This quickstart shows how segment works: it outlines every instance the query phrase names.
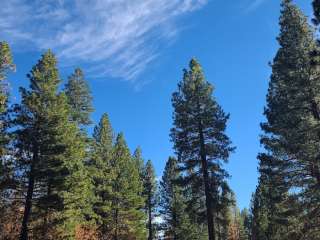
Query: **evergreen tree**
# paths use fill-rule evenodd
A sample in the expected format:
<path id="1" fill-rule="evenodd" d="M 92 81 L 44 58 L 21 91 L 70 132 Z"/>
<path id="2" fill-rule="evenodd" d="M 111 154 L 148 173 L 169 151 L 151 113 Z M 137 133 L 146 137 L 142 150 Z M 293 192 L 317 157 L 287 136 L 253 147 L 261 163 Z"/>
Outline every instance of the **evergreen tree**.
<path id="1" fill-rule="evenodd" d="M 218 238 L 219 239 L 221 240 L 228 239 L 229 232 L 232 219 L 232 213 L 231 208 L 234 204 L 233 193 L 226 182 L 222 185 L 219 201 L 218 208 L 217 220 Z"/>
<path id="2" fill-rule="evenodd" d="M 266 233 L 267 233 L 268 221 L 268 210 L 266 202 L 267 202 L 267 195 L 265 194 L 266 190 L 266 186 L 262 183 L 264 182 L 259 181 L 259 185 L 257 186 L 255 194 L 253 194 L 252 199 L 252 213 L 253 217 L 252 232 L 252 240 L 266 240 L 268 239 Z"/>
<path id="3" fill-rule="evenodd" d="M 199 236 L 187 213 L 184 196 L 183 194 L 183 190 L 177 183 L 179 176 L 177 166 L 178 164 L 176 159 L 172 157 L 169 157 L 168 161 L 167 161 L 160 185 L 160 212 L 163 220 L 162 227 L 166 239 L 179 240 L 190 240 L 197 239 Z"/>
<path id="4" fill-rule="evenodd" d="M 8 140 L 5 131 L 7 123 L 6 118 L 6 113 L 8 92 L 7 85 L 6 81 L 8 72 L 15 70 L 15 66 L 13 62 L 13 59 L 10 48 L 8 43 L 3 41 L 1 42 L 0 40 L 0 156 L 2 157 L 5 153 L 5 147 L 4 147 Z M 1 169 L 2 167 L 2 163 L 3 159 L 0 159 L 1 160 L 0 164 L 0 178 L 4 170 Z"/>
<path id="5" fill-rule="evenodd" d="M 7 77 L 7 73 L 15 69 L 15 65 L 13 64 L 13 60 L 10 48 L 7 42 L 0 42 L 0 193 L 5 184 L 4 182 L 7 177 L 8 173 L 11 172 L 10 169 L 8 159 L 5 159 L 6 147 L 5 145 L 8 143 L 8 135 L 6 129 L 8 124 L 7 113 L 6 114 L 7 106 L 7 98 L 8 94 L 6 84 L 5 82 Z M 1 200 L 1 195 L 0 198 Z"/>
<path id="6" fill-rule="evenodd" d="M 87 194 L 90 188 L 89 183 L 85 181 L 85 175 L 83 168 L 84 145 L 80 134 L 75 124 L 69 121 L 70 112 L 65 94 L 57 92 L 60 80 L 55 57 L 49 50 L 43 56 L 28 75 L 30 82 L 30 91 L 21 87 L 22 103 L 15 107 L 16 117 L 15 146 L 17 150 L 17 170 L 21 176 L 21 189 L 26 188 L 23 218 L 20 237 L 21 240 L 27 240 L 29 235 L 36 239 L 41 236 L 41 239 L 56 239 L 58 234 L 63 232 L 64 239 L 70 239 L 74 234 L 74 225 L 82 223 L 84 212 L 89 208 L 85 207 Z M 30 235 L 29 228 L 32 222 L 32 231 Z"/>
<path id="7" fill-rule="evenodd" d="M 7 74 L 11 71 L 15 71 L 15 65 L 13 64 L 13 60 L 10 48 L 7 42 L 0 42 L 0 212 L 2 213 L 0 217 L 0 239 L 4 239 L 8 237 L 9 234 L 5 225 L 12 224 L 8 219 L 14 219 L 15 224 L 17 219 L 16 202 L 14 199 L 16 192 L 16 187 L 13 169 L 13 159 L 10 155 L 10 151 L 9 146 L 10 138 L 8 133 L 9 123 L 10 125 L 8 110 L 7 112 L 8 98 L 8 91 Z M 15 231 L 9 233 L 12 237 L 16 237 L 17 230 L 13 230 Z"/>
<path id="8" fill-rule="evenodd" d="M 8 72 L 15 70 L 15 65 L 14 65 L 12 56 L 10 48 L 8 43 L 4 41 L 0 41 L 0 90 L 0 113 L 4 112 L 5 111 L 7 96 L 7 89 L 4 81 L 6 80 Z"/>
<path id="9" fill-rule="evenodd" d="M 140 194 L 138 195 L 144 198 L 146 203 L 141 210 L 147 213 L 148 212 L 147 207 L 147 199 L 148 201 L 147 195 L 146 184 L 145 179 L 147 172 L 146 173 L 147 170 L 145 165 L 144 160 L 142 156 L 142 151 L 140 147 L 137 147 L 134 152 L 132 156 L 132 157 L 135 167 L 139 174 L 139 184 L 143 186 L 142 191 L 138 193 Z M 153 201 L 153 205 L 157 204 L 156 203 L 157 197 L 154 195 L 151 200 Z M 156 227 L 154 224 L 153 228 L 154 234 L 156 230 L 155 227 Z M 150 213 L 154 214 L 153 212 Z M 153 165 L 149 166 L 152 167 L 152 166 Z"/>
<path id="10" fill-rule="evenodd" d="M 220 239 L 235 240 L 247 240 L 251 239 L 250 236 L 250 232 L 249 213 L 247 209 L 243 209 L 241 212 L 237 206 L 234 194 L 232 192 L 231 197 L 231 201 L 232 199 L 231 205 L 229 205 L 230 217 L 231 215 L 228 227 L 228 234 L 226 238 L 222 238 Z"/>
<path id="11" fill-rule="evenodd" d="M 111 239 L 115 240 L 138 239 L 145 239 L 145 232 L 144 228 L 145 220 L 145 215 L 141 210 L 144 203 L 144 198 L 140 196 L 143 186 L 139 180 L 139 173 L 131 156 L 125 141 L 123 134 L 119 134 L 116 139 L 111 162 L 112 176 L 113 176 L 112 183 L 112 192 L 110 198 L 111 202 L 110 227 Z"/>
<path id="12" fill-rule="evenodd" d="M 183 193 L 183 201 L 185 202 L 186 208 L 185 208 L 190 220 L 192 226 L 196 226 L 193 229 L 194 233 L 197 237 L 197 239 L 208 239 L 208 235 L 206 217 L 206 205 L 204 195 L 204 188 L 200 178 L 193 178 L 193 181 L 190 181 L 190 177 L 184 176 L 183 173 L 183 165 L 178 164 L 178 170 L 181 174 L 177 182 L 180 187 L 182 187 Z"/>
<path id="13" fill-rule="evenodd" d="M 241 223 L 243 227 L 243 231 L 241 235 L 241 239 L 244 240 L 251 240 L 251 229 L 252 219 L 250 214 L 247 208 L 244 208 L 241 212 L 240 214 L 241 218 Z"/>
<path id="14" fill-rule="evenodd" d="M 111 163 L 113 155 L 113 150 L 114 134 L 108 116 L 105 112 L 102 116 L 98 125 L 94 127 L 94 131 L 93 138 L 94 138 L 92 159 L 89 163 L 90 174 L 94 184 L 94 192 L 96 197 L 96 201 L 94 205 L 94 209 L 97 214 L 97 224 L 101 234 L 105 239 L 108 235 L 109 225 L 108 217 L 110 216 L 111 208 L 111 200 L 110 196 L 112 195 L 112 183 L 114 176 L 111 167 Z"/>
<path id="15" fill-rule="evenodd" d="M 234 150 L 230 145 L 231 143 L 225 132 L 228 117 L 212 96 L 213 88 L 211 84 L 205 80 L 200 64 L 193 58 L 190 63 L 190 69 L 184 71 L 183 79 L 178 85 L 178 91 L 173 94 L 172 101 L 174 112 L 173 116 L 174 120 L 174 127 L 171 131 L 171 135 L 175 150 L 183 167 L 186 178 L 186 183 L 195 184 L 200 192 L 199 197 L 204 197 L 205 201 L 205 213 L 208 230 L 209 240 L 216 240 L 215 226 L 216 208 L 218 198 L 217 194 L 222 183 L 222 179 L 228 175 L 222 167 L 223 163 L 227 161 L 230 153 Z"/>
<path id="16" fill-rule="evenodd" d="M 319 145 L 319 115 L 319 76 L 317 59 L 312 56 L 312 52 L 318 52 L 312 29 L 309 25 L 307 19 L 297 7 L 289 0 L 283 0 L 280 21 L 280 33 L 278 40 L 280 47 L 272 64 L 272 73 L 267 98 L 267 106 L 264 112 L 268 122 L 261 124 L 264 132 L 261 141 L 267 152 L 259 155 L 261 179 L 265 188 L 267 207 L 270 211 L 268 215 L 268 226 L 267 231 L 268 239 L 305 238 L 317 239 L 312 237 L 320 230 L 316 226 L 319 202 L 320 166 L 318 149 Z"/>
<path id="17" fill-rule="evenodd" d="M 143 181 L 144 177 L 145 170 L 144 161 L 142 157 L 142 151 L 140 147 L 137 147 L 133 154 L 133 156 L 132 156 L 136 165 L 137 170 L 138 169 L 141 181 Z"/>
<path id="18" fill-rule="evenodd" d="M 68 78 L 68 82 L 65 86 L 65 92 L 68 98 L 68 103 L 70 104 L 72 113 L 72 120 L 76 122 L 81 127 L 91 124 L 90 115 L 93 111 L 92 102 L 92 98 L 88 83 L 86 81 L 83 73 L 80 68 L 76 68 L 73 74 Z"/>
<path id="19" fill-rule="evenodd" d="M 146 199 L 145 206 L 146 211 L 148 216 L 148 222 L 147 226 L 148 230 L 148 240 L 153 240 L 155 235 L 155 227 L 153 223 L 156 216 L 156 209 L 158 201 L 157 196 L 157 185 L 156 178 L 154 170 L 154 168 L 151 161 L 149 160 L 148 160 L 145 166 L 144 177 L 144 194 Z"/>
<path id="20" fill-rule="evenodd" d="M 263 153 L 258 156 L 259 160 L 260 160 L 259 164 L 260 180 L 264 187 L 261 194 L 265 195 L 260 199 L 265 201 L 262 205 L 265 205 L 267 216 L 266 214 L 268 223 L 265 233 L 268 239 L 284 239 L 286 235 L 290 234 L 288 231 L 288 225 L 293 226 L 293 222 L 291 220 L 290 215 L 288 215 L 289 211 L 292 211 L 292 206 L 288 205 L 289 199 L 289 187 L 285 180 L 286 175 L 286 171 L 287 165 L 273 156 L 269 154 Z"/>
<path id="21" fill-rule="evenodd" d="M 82 140 L 85 145 L 85 154 L 83 157 L 84 166 L 82 167 L 81 174 L 84 180 L 82 182 L 86 182 L 85 186 L 87 186 L 87 198 L 86 202 L 82 201 L 82 203 L 86 203 L 86 211 L 85 209 L 86 218 L 91 220 L 90 226 L 77 226 L 77 234 L 80 232 L 90 231 L 92 233 L 94 232 L 93 219 L 97 217 L 94 211 L 94 202 L 96 201 L 94 193 L 94 188 L 91 180 L 89 175 L 88 162 L 91 157 L 91 142 L 83 128 L 91 123 L 90 114 L 93 110 L 92 103 L 92 98 L 90 90 L 88 84 L 84 78 L 84 74 L 80 68 L 76 68 L 73 74 L 69 77 L 66 85 L 64 91 L 67 97 L 67 101 L 70 107 L 70 112 L 69 117 L 71 121 L 75 123 L 81 130 L 82 136 L 79 136 Z M 83 191 L 86 189 L 81 187 L 77 190 Z M 81 201 L 78 201 L 79 204 Z"/>

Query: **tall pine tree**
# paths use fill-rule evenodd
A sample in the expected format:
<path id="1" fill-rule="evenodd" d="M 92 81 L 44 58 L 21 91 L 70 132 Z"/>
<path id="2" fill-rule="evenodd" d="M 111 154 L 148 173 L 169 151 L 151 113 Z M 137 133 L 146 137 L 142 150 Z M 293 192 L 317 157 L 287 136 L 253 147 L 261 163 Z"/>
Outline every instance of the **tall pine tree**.
<path id="1" fill-rule="evenodd" d="M 142 210 L 144 203 L 144 198 L 140 195 L 143 186 L 139 180 L 139 173 L 132 158 L 124 138 L 123 134 L 118 134 L 115 143 L 111 162 L 112 176 L 113 176 L 111 185 L 112 192 L 110 196 L 111 206 L 111 210 L 109 218 L 111 239 L 115 240 L 138 239 L 145 239 L 145 231 L 144 227 L 146 218 Z"/>
<path id="2" fill-rule="evenodd" d="M 196 231 L 196 227 L 192 224 L 187 211 L 182 187 L 178 185 L 178 180 L 180 176 L 177 168 L 178 164 L 176 159 L 172 157 L 169 157 L 168 161 L 167 161 L 160 185 L 160 211 L 162 218 L 163 222 L 161 228 L 164 233 L 165 239 L 180 240 L 188 240 L 197 239 L 199 236 Z"/>
<path id="3" fill-rule="evenodd" d="M 267 240 L 268 238 L 267 234 L 268 222 L 268 218 L 269 210 L 267 206 L 267 196 L 266 192 L 267 190 L 265 185 L 263 181 L 259 180 L 259 182 L 255 192 L 252 197 L 251 208 L 252 215 L 253 220 L 251 229 L 252 233 L 252 240 Z"/>
<path id="4" fill-rule="evenodd" d="M 6 157 L 6 145 L 8 142 L 7 125 L 8 127 L 7 110 L 7 102 L 8 92 L 7 85 L 6 81 L 8 72 L 15 69 L 15 65 L 13 64 L 13 60 L 10 48 L 7 42 L 0 42 L 0 194 L 2 193 L 2 189 L 9 183 L 5 183 L 8 179 L 8 173 L 11 172 L 10 168 L 10 163 Z M 0 198 L 1 200 L 1 195 Z"/>
<path id="5" fill-rule="evenodd" d="M 21 188 L 26 190 L 25 194 L 24 213 L 21 230 L 20 239 L 25 240 L 30 236 L 34 238 L 56 239 L 62 231 L 65 239 L 73 238 L 75 225 L 82 222 L 84 214 L 87 194 L 90 188 L 89 183 L 85 181 L 83 167 L 84 145 L 77 126 L 69 121 L 70 111 L 65 94 L 57 92 L 60 80 L 55 57 L 51 51 L 47 51 L 33 68 L 28 77 L 30 81 L 30 91 L 21 87 L 22 103 L 15 107 L 16 117 L 15 146 L 17 150 L 17 169 L 22 177 Z M 31 235 L 29 230 L 32 224 L 32 230 Z"/>
<path id="6" fill-rule="evenodd" d="M 12 210 L 17 208 L 15 199 L 16 187 L 15 180 L 14 176 L 13 159 L 10 153 L 9 145 L 10 139 L 9 135 L 8 130 L 10 124 L 8 110 L 7 112 L 8 98 L 8 86 L 7 77 L 8 73 L 15 70 L 15 66 L 13 63 L 13 59 L 10 48 L 7 42 L 0 42 L 0 209 L 1 213 L 0 220 L 0 239 L 8 237 L 9 234 L 15 237 L 16 230 L 12 233 L 6 230 L 4 226 L 10 224 L 9 218 L 14 219 L 18 218 L 17 211 Z"/>
<path id="7" fill-rule="evenodd" d="M 90 114 L 93 112 L 92 99 L 91 93 L 89 87 L 89 86 L 84 77 L 83 71 L 79 68 L 76 68 L 73 74 L 68 78 L 68 82 L 65 86 L 65 92 L 68 98 L 68 103 L 70 104 L 72 113 L 71 116 L 73 121 L 77 122 L 78 125 L 82 127 L 91 124 Z"/>
<path id="8" fill-rule="evenodd" d="M 114 177 L 111 166 L 113 151 L 114 135 L 108 115 L 105 112 L 102 116 L 98 125 L 94 127 L 94 132 L 93 136 L 94 140 L 93 145 L 93 151 L 92 158 L 89 163 L 90 174 L 94 184 L 94 191 L 96 198 L 95 203 L 93 207 L 97 215 L 97 219 L 96 220 L 99 231 L 103 238 L 107 238 L 109 230 L 109 218 L 111 211 L 111 206 L 112 184 Z"/>
<path id="9" fill-rule="evenodd" d="M 7 97 L 7 87 L 5 81 L 7 77 L 8 72 L 15 70 L 15 66 L 13 62 L 13 59 L 11 51 L 8 43 L 4 41 L 0 41 L 0 90 L 0 113 L 1 113 L 6 110 L 5 109 Z"/>
<path id="10" fill-rule="evenodd" d="M 221 181 L 227 174 L 223 168 L 223 163 L 227 161 L 232 150 L 231 143 L 228 137 L 225 133 L 227 120 L 229 116 L 223 112 L 223 110 L 212 96 L 213 86 L 205 80 L 201 66 L 194 58 L 190 62 L 190 69 L 184 71 L 183 79 L 178 85 L 178 91 L 173 94 L 172 101 L 174 112 L 173 116 L 174 122 L 174 126 L 171 131 L 171 135 L 174 146 L 180 162 L 183 166 L 186 183 L 197 184 L 204 191 L 199 196 L 205 199 L 205 211 L 209 240 L 216 240 L 216 232 L 215 219 L 217 214 L 216 209 L 218 199 L 217 195 L 221 186 Z"/>
<path id="11" fill-rule="evenodd" d="M 144 195 L 146 199 L 145 200 L 145 207 L 148 217 L 148 222 L 147 226 L 148 230 L 148 240 L 153 240 L 155 235 L 156 228 L 154 224 L 154 220 L 155 220 L 158 201 L 157 190 L 157 185 L 155 173 L 154 168 L 151 161 L 149 160 L 148 160 L 145 166 L 144 175 Z"/>
<path id="12" fill-rule="evenodd" d="M 140 180 L 143 181 L 144 177 L 145 166 L 143 157 L 142 156 L 142 151 L 140 147 L 137 147 L 134 152 L 132 158 L 133 156 L 133 159 L 136 165 L 137 170 L 138 169 L 140 177 Z"/>
<path id="13" fill-rule="evenodd" d="M 0 42 L 0 157 L 4 156 L 5 152 L 5 148 L 4 146 L 8 141 L 6 132 L 5 131 L 7 123 L 6 120 L 6 115 L 5 113 L 7 108 L 8 86 L 6 81 L 8 72 L 15 70 L 15 66 L 13 62 L 13 59 L 11 51 L 8 43 L 4 41 Z M 5 171 L 1 169 L 3 159 L 1 159 L 0 166 L 0 178 L 2 174 Z"/>
<path id="14" fill-rule="evenodd" d="M 315 66 L 316 60 L 312 53 L 317 52 L 317 47 L 312 29 L 309 25 L 307 19 L 299 9 L 289 0 L 283 0 L 280 21 L 280 33 L 278 40 L 280 47 L 272 64 L 272 73 L 267 98 L 267 105 L 265 111 L 267 122 L 262 124 L 263 135 L 261 141 L 267 151 L 259 155 L 260 165 L 259 169 L 261 174 L 260 181 L 262 185 L 266 194 L 263 198 L 266 202 L 266 208 L 270 210 L 267 214 L 267 231 L 268 239 L 305 238 L 313 239 L 319 230 L 317 226 L 319 211 L 319 197 L 320 171 L 319 152 L 319 104 L 319 68 Z"/>
<path id="15" fill-rule="evenodd" d="M 226 181 L 224 184 L 223 182 L 221 189 L 221 193 L 219 197 L 219 201 L 217 210 L 217 218 L 216 216 L 217 222 L 217 226 L 218 238 L 219 240 L 228 239 L 229 232 L 232 219 L 232 215 L 231 208 L 234 204 L 233 193 L 230 188 Z"/>

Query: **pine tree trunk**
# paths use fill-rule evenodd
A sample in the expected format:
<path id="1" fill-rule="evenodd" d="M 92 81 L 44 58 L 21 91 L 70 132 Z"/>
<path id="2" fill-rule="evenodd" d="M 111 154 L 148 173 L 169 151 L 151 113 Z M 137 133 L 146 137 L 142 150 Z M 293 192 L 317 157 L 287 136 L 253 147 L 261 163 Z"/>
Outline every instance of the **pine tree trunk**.
<path id="1" fill-rule="evenodd" d="M 27 194 L 26 199 L 24 212 L 22 224 L 20 234 L 20 240 L 28 240 L 28 222 L 29 222 L 32 205 L 32 201 L 34 189 L 34 181 L 35 183 L 34 174 L 34 166 L 35 164 L 38 160 L 38 152 L 36 148 L 35 151 L 33 153 L 33 157 L 29 176 Z"/>
<path id="2" fill-rule="evenodd" d="M 202 171 L 204 184 L 205 190 L 205 194 L 206 200 L 205 198 L 206 204 L 207 219 L 208 231 L 208 239 L 211 240 L 215 240 L 215 230 L 212 207 L 212 199 L 210 193 L 210 188 L 208 171 L 208 167 L 206 157 L 205 147 L 204 140 L 203 131 L 201 121 L 199 123 L 200 147 L 200 154 L 202 166 Z"/>

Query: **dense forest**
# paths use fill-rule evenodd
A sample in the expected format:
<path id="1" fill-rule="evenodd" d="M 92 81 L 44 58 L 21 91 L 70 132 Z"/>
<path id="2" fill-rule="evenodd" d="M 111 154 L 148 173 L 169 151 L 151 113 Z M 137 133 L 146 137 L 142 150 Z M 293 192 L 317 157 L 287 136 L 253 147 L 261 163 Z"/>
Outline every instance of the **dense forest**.
<path id="1" fill-rule="evenodd" d="M 248 209 L 240 210 L 237 206 L 235 194 L 228 184 L 229 174 L 225 168 L 230 155 L 236 149 L 226 132 L 229 114 L 225 113 L 213 95 L 214 87 L 206 78 L 199 62 L 193 58 L 183 73 L 182 78 L 172 96 L 173 120 L 170 136 L 176 156 L 168 156 L 162 177 L 158 180 L 151 160 L 145 161 L 139 146 L 133 153 L 128 147 L 123 133 L 115 133 L 107 113 L 102 115 L 92 134 L 88 133 L 88 126 L 92 124 L 91 114 L 94 110 L 91 92 L 83 71 L 79 68 L 75 69 L 63 87 L 57 66 L 57 59 L 51 50 L 45 52 L 27 75 L 29 88 L 20 88 L 20 103 L 10 102 L 9 74 L 14 74 L 16 68 L 9 44 L 3 40 L 0 44 L 0 240 L 55 240 L 59 239 L 96 240 L 134 240 L 145 239 L 198 240 L 320 240 L 320 43 L 317 37 L 317 28 L 320 23 L 320 0 L 313 0 L 314 17 L 311 22 L 291 0 L 281 0 L 280 31 L 278 38 L 279 48 L 270 65 L 272 69 L 264 112 L 265 122 L 261 123 L 261 144 L 264 150 L 257 156 L 259 177 L 257 186 Z"/>

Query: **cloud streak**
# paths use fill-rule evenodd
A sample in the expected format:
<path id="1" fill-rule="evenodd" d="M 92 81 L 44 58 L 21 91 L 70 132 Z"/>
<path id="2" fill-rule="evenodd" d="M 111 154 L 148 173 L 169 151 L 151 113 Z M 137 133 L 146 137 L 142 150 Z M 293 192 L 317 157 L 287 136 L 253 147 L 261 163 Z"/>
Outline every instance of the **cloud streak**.
<path id="1" fill-rule="evenodd" d="M 175 37 L 179 29 L 176 22 L 179 17 L 199 9 L 206 5 L 208 0 L 45 0 L 4 0 L 0 9 L 0 37 L 10 41 L 19 46 L 26 46 L 41 50 L 51 48 L 57 53 L 59 58 L 65 63 L 87 63 L 90 73 L 97 74 L 102 77 L 109 76 L 122 78 L 133 81 L 146 67 L 150 63 L 157 57 L 162 44 Z"/>
<path id="2" fill-rule="evenodd" d="M 248 13 L 254 11 L 259 8 L 262 4 L 266 2 L 266 0 L 254 0 L 246 7 L 245 11 Z"/>

